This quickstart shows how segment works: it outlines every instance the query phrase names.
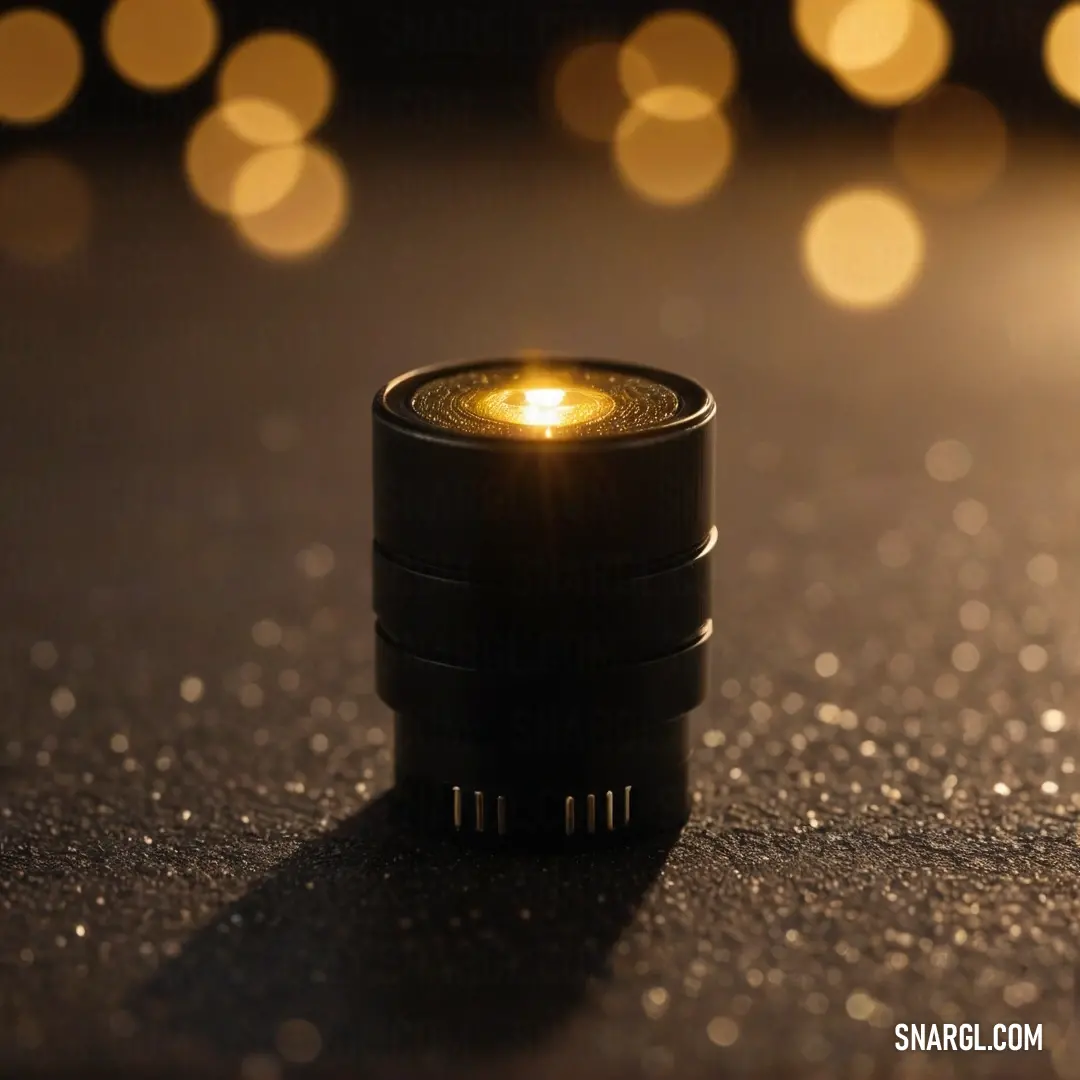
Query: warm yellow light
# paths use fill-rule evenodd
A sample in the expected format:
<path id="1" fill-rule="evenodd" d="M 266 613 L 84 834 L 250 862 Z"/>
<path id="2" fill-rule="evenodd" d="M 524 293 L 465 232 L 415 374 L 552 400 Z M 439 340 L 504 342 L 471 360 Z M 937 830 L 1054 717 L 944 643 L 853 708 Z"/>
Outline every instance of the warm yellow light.
<path id="1" fill-rule="evenodd" d="M 1046 29 L 1043 44 L 1043 56 L 1046 73 L 1052 84 L 1068 100 L 1080 104 L 1080 3 L 1066 3 L 1054 15 Z"/>
<path id="2" fill-rule="evenodd" d="M 683 121 L 704 119 L 711 113 L 716 112 L 716 103 L 709 95 L 694 87 L 674 85 L 655 88 L 645 93 L 636 99 L 635 106 L 645 113 L 660 120 Z"/>
<path id="3" fill-rule="evenodd" d="M 911 21 L 909 30 L 898 49 L 879 65 L 858 70 L 832 69 L 837 81 L 854 97 L 868 104 L 879 107 L 894 107 L 914 99 L 930 90 L 946 73 L 952 56 L 952 36 L 948 24 L 932 0 L 908 0 L 911 6 Z"/>
<path id="4" fill-rule="evenodd" d="M 839 15 L 852 0 L 792 0 L 791 11 L 791 19 L 792 27 L 801 45 L 810 58 L 821 66 L 827 67 L 831 64 L 828 53 L 829 37 Z"/>
<path id="5" fill-rule="evenodd" d="M 116 0 L 105 17 L 103 33 L 105 51 L 113 67 L 128 82 L 142 89 L 152 91 L 171 91 L 189 84 L 205 70 L 216 52 L 220 41 L 220 31 L 217 13 L 209 0 Z"/>
<path id="6" fill-rule="evenodd" d="M 306 146 L 301 144 L 267 148 L 254 154 L 239 168 L 232 183 L 228 209 L 233 216 L 242 217 L 265 213 L 284 201 L 296 187 L 306 163 Z"/>
<path id="7" fill-rule="evenodd" d="M 618 127 L 613 149 L 616 168 L 621 179 L 630 190 L 647 201 L 663 206 L 683 206 L 700 201 L 718 186 L 730 166 L 734 151 L 734 137 L 729 121 L 714 108 L 702 113 L 698 108 L 701 99 L 691 89 L 686 92 L 686 119 L 671 119 L 657 113 L 672 109 L 672 88 L 659 88 L 642 96 L 627 110 Z M 663 97 L 666 104 L 656 105 L 656 97 Z"/>
<path id="8" fill-rule="evenodd" d="M 831 67 L 849 71 L 858 71 L 881 65 L 898 51 L 910 31 L 912 20 L 912 0 L 850 0 L 840 11 L 829 31 L 826 50 Z"/>
<path id="9" fill-rule="evenodd" d="M 975 90 L 961 86 L 938 86 L 928 96 L 906 107 L 899 116 L 893 134 L 893 152 L 899 170 L 913 188 L 942 201 L 959 202 L 976 198 L 992 185 L 1004 168 L 1008 152 L 1008 132 L 1002 116 L 990 101 Z"/>
<path id="10" fill-rule="evenodd" d="M 232 194 L 237 175 L 245 164 L 259 149 L 240 137 L 226 120 L 222 109 L 216 108 L 204 114 L 193 127 L 187 138 L 184 151 L 184 169 L 189 186 L 197 198 L 209 209 L 220 214 L 229 214 L 232 208 Z"/>
<path id="11" fill-rule="evenodd" d="M 46 266 L 61 262 L 85 246 L 90 230 L 93 206 L 90 189 L 81 171 L 65 159 L 51 155 L 30 155 L 9 160 L 0 169 L 0 251 L 16 261 L 35 266 Z"/>
<path id="12" fill-rule="evenodd" d="M 282 106 L 261 98 L 247 97 L 236 97 L 221 103 L 219 109 L 222 118 L 229 128 L 246 142 L 256 146 L 279 146 L 290 145 L 302 140 L 304 131 L 297 119 Z"/>
<path id="13" fill-rule="evenodd" d="M 619 82 L 617 70 L 620 47 L 616 42 L 596 41 L 578 45 L 564 56 L 556 71 L 552 91 L 556 114 L 564 128 L 578 137 L 592 141 L 602 142 L 610 140 L 626 103 L 626 98 Z"/>
<path id="14" fill-rule="evenodd" d="M 44 122 L 61 112 L 75 95 L 83 74 L 83 57 L 78 39 L 66 22 L 51 12 L 35 8 L 18 8 L 0 16 L 0 122 L 29 125 Z"/>
<path id="15" fill-rule="evenodd" d="M 548 408 L 558 406 L 562 403 L 566 393 L 564 389 L 550 388 L 537 388 L 524 390 L 524 395 L 527 405 Z"/>
<path id="16" fill-rule="evenodd" d="M 615 408 L 615 400 L 603 391 L 590 387 L 575 387 L 561 388 L 548 386 L 520 388 L 496 388 L 477 395 L 471 403 L 471 409 L 478 416 L 498 422 L 544 429 L 547 437 L 551 436 L 550 428 L 566 428 L 599 420 Z"/>
<path id="17" fill-rule="evenodd" d="M 223 105 L 236 99 L 256 99 L 270 103 L 294 119 L 303 136 L 310 135 L 324 122 L 333 103 L 335 80 L 329 62 L 313 43 L 291 32 L 272 31 L 257 34 L 243 41 L 230 52 L 224 61 L 218 77 L 218 99 Z M 245 140 L 266 145 L 282 142 L 281 138 L 271 137 L 257 115 L 244 110 L 226 112 L 226 119 Z"/>
<path id="18" fill-rule="evenodd" d="M 294 147 L 264 149 L 246 165 L 237 180 L 233 190 L 243 188 L 245 175 L 249 177 L 261 171 L 263 181 L 253 182 L 247 191 L 258 191 L 263 198 L 270 192 L 277 194 L 287 187 L 284 196 L 265 211 L 234 217 L 238 235 L 257 253 L 275 260 L 293 260 L 314 255 L 329 246 L 343 230 L 349 215 L 349 190 L 345 171 L 336 157 L 323 147 L 305 143 Z M 296 174 L 291 187 L 286 183 Z M 299 151 L 299 161 L 291 154 Z"/>
<path id="19" fill-rule="evenodd" d="M 834 195 L 815 207 L 804 228 L 802 238 L 803 269 L 813 286 L 830 301 L 844 308 L 868 310 L 890 306 L 908 292 L 918 278 L 925 260 L 925 238 L 922 226 L 914 211 L 900 198 L 884 190 L 875 188 L 852 188 Z"/>
<path id="20" fill-rule="evenodd" d="M 677 416 L 681 405 L 679 396 L 666 386 L 638 376 L 541 357 L 526 366 L 509 362 L 503 367 L 465 369 L 420 385 L 409 404 L 417 416 L 438 427 L 465 435 L 523 439 L 573 439 L 625 435 L 661 427 Z"/>
<path id="21" fill-rule="evenodd" d="M 715 105 L 723 104 L 734 91 L 738 77 L 738 59 L 733 43 L 724 29 L 702 14 L 690 11 L 664 11 L 646 18 L 625 42 L 619 55 L 619 77 L 628 98 L 633 101 L 658 88 L 674 85 L 694 88 L 711 99 Z"/>

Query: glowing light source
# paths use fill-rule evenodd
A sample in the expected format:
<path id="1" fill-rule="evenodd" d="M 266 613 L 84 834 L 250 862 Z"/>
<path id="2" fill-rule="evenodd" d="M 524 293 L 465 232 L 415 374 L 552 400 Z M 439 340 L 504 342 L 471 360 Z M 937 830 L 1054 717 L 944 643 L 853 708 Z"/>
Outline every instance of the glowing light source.
<path id="1" fill-rule="evenodd" d="M 45 122 L 60 113 L 74 97 L 82 78 L 84 66 L 81 47 L 75 34 L 66 22 L 51 12 L 36 8 L 19 8 L 0 15 L 0 122 L 27 125 Z"/>
<path id="2" fill-rule="evenodd" d="M 1064 5 L 1054 14 L 1045 31 L 1043 43 L 1043 55 L 1045 70 L 1050 81 L 1065 98 L 1080 105 L 1080 3 L 1072 2 Z"/>
<path id="3" fill-rule="evenodd" d="M 646 18 L 624 43 L 619 58 L 619 76 L 628 98 L 633 101 L 661 87 L 670 86 L 690 87 L 707 96 L 716 105 L 722 105 L 731 95 L 739 79 L 737 53 L 729 36 L 719 25 L 701 14 L 690 11 L 664 11 Z"/>
<path id="4" fill-rule="evenodd" d="M 129 83 L 148 91 L 171 91 L 187 85 L 204 71 L 217 51 L 220 38 L 219 20 L 210 0 L 115 0 L 104 19 L 103 34 L 105 51 L 114 69 Z"/>
<path id="5" fill-rule="evenodd" d="M 302 258 L 322 251 L 336 239 L 346 224 L 349 212 L 348 182 L 340 162 L 325 148 L 305 143 L 293 148 L 271 148 L 263 150 L 246 165 L 241 176 L 252 175 L 248 170 L 265 170 L 262 176 L 271 176 L 279 169 L 291 176 L 296 169 L 296 180 L 282 198 L 265 211 L 237 216 L 234 221 L 238 234 L 256 252 L 272 259 L 287 260 Z M 280 179 L 252 183 L 251 190 L 280 190 L 282 186 Z M 295 159 L 281 156 L 293 149 L 302 155 L 297 169 Z M 238 177 L 237 188 L 244 182 Z"/>
<path id="6" fill-rule="evenodd" d="M 911 20 L 909 29 L 898 48 L 881 63 L 875 66 L 853 70 L 835 67 L 833 73 L 839 83 L 852 96 L 870 105 L 881 107 L 894 107 L 914 99 L 930 90 L 946 73 L 952 56 L 952 36 L 948 24 L 932 0 L 908 0 L 911 7 Z"/>
<path id="7" fill-rule="evenodd" d="M 16 261 L 37 266 L 45 266 L 61 262 L 84 246 L 89 235 L 93 207 L 90 189 L 81 171 L 65 159 L 50 155 L 27 155 L 7 161 L 0 170 L 0 250 Z"/>
<path id="8" fill-rule="evenodd" d="M 664 206 L 684 206 L 701 200 L 719 185 L 729 169 L 734 151 L 734 136 L 728 119 L 714 109 L 701 113 L 701 97 L 668 86 L 645 93 L 628 109 L 619 123 L 614 144 L 614 159 L 618 175 L 629 189 L 647 201 Z M 678 103 L 687 118 L 671 119 L 673 103 Z"/>
<path id="9" fill-rule="evenodd" d="M 332 106 L 335 90 L 335 79 L 329 63 L 313 42 L 291 32 L 267 31 L 249 37 L 234 48 L 224 60 L 218 77 L 218 99 L 223 105 L 236 99 L 255 99 L 267 102 L 294 119 L 303 137 L 309 135 L 324 122 Z M 269 133 L 258 112 L 244 109 L 225 112 L 225 119 L 246 141 L 266 145 L 281 143 L 276 122 Z"/>
<path id="10" fill-rule="evenodd" d="M 562 388 L 550 386 L 518 389 L 514 388 L 493 389 L 476 397 L 471 406 L 477 415 L 499 422 L 545 429 L 545 436 L 551 437 L 551 428 L 565 428 L 597 420 L 614 410 L 616 401 L 602 390 L 588 387 L 576 387 Z"/>
<path id="11" fill-rule="evenodd" d="M 879 66 L 894 56 L 903 44 L 912 27 L 912 0 L 849 0 L 838 12 L 827 34 L 826 53 L 830 66 L 851 72 Z"/>
<path id="12" fill-rule="evenodd" d="M 565 436 L 574 438 L 626 434 L 665 425 L 679 413 L 680 397 L 661 384 L 639 377 L 605 372 L 548 357 L 502 369 L 462 371 L 421 384 L 411 402 L 411 409 L 428 423 L 464 434 L 493 435 L 502 438 L 527 438 Z"/>
<path id="13" fill-rule="evenodd" d="M 595 41 L 577 45 L 564 56 L 555 73 L 553 89 L 554 106 L 560 123 L 571 133 L 587 140 L 601 142 L 610 141 L 627 100 L 618 79 L 619 43 L 607 41 Z"/>
<path id="14" fill-rule="evenodd" d="M 991 102 L 977 91 L 961 86 L 949 85 L 936 87 L 929 95 L 904 109 L 898 118 L 893 135 L 893 149 L 898 168 L 912 187 L 942 201 L 961 201 L 976 198 L 992 185 L 1004 168 L 1008 152 L 1008 134 L 1004 120 Z"/>
<path id="15" fill-rule="evenodd" d="M 803 266 L 808 279 L 821 294 L 837 305 L 852 309 L 876 309 L 893 304 L 911 289 L 919 275 L 925 258 L 925 239 L 923 229 L 913 210 L 895 195 L 878 188 L 851 188 L 834 195 L 815 207 L 804 228 L 802 239 Z"/>

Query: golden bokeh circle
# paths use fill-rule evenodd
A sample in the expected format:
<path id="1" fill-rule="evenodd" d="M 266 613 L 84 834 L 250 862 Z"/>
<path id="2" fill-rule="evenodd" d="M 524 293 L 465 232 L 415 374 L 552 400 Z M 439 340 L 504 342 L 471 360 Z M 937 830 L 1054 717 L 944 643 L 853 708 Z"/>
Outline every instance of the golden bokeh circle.
<path id="1" fill-rule="evenodd" d="M 1046 73 L 1054 87 L 1068 100 L 1080 105 L 1080 2 L 1064 4 L 1054 15 L 1048 24 L 1043 38 L 1043 57 Z"/>
<path id="2" fill-rule="evenodd" d="M 251 97 L 236 97 L 223 102 L 219 106 L 219 110 L 225 123 L 246 142 L 255 146 L 286 146 L 302 140 L 304 131 L 297 119 L 282 106 L 264 99 Z"/>
<path id="3" fill-rule="evenodd" d="M 650 101 L 653 95 L 669 93 L 666 87 L 642 95 L 625 113 L 617 129 L 613 149 L 617 173 L 626 187 L 644 200 L 662 206 L 685 206 L 702 200 L 720 184 L 730 167 L 734 153 L 735 141 L 730 121 L 715 109 L 675 121 L 658 114 L 658 106 Z"/>
<path id="4" fill-rule="evenodd" d="M 922 99 L 905 107 L 899 115 L 893 133 L 893 154 L 898 168 L 911 187 L 927 195 L 945 202 L 960 202 L 976 198 L 988 189 L 1000 175 L 1006 164 L 1009 143 L 1007 126 L 1000 113 L 988 99 L 973 89 L 957 85 L 939 85 Z"/>
<path id="5" fill-rule="evenodd" d="M 609 41 L 592 41 L 576 45 L 563 56 L 555 72 L 552 93 L 557 118 L 566 130 L 582 139 L 604 143 L 611 139 L 626 104 L 626 98 L 618 78 L 619 43 Z"/>
<path id="6" fill-rule="evenodd" d="M 910 28 L 900 47 L 882 64 L 857 71 L 833 69 L 836 79 L 847 92 L 860 101 L 876 107 L 894 107 L 912 100 L 927 92 L 945 75 L 952 58 L 952 34 L 947 22 L 932 0 L 909 0 L 912 6 Z"/>
<path id="7" fill-rule="evenodd" d="M 840 9 L 828 31 L 826 46 L 829 68 L 855 72 L 879 66 L 894 56 L 902 46 L 911 29 L 913 10 L 911 0 L 849 0 Z"/>
<path id="8" fill-rule="evenodd" d="M 219 107 L 207 111 L 194 125 L 187 138 L 184 149 L 184 173 L 191 191 L 204 206 L 218 214 L 229 214 L 232 210 L 233 190 L 238 174 L 259 148 L 239 136 L 234 128 L 227 120 L 223 109 Z"/>
<path id="9" fill-rule="evenodd" d="M 708 96 L 716 105 L 722 105 L 732 94 L 737 84 L 739 72 L 738 58 L 733 42 L 725 30 L 711 19 L 697 12 L 677 10 L 660 12 L 645 19 L 626 40 L 620 50 L 618 68 L 620 81 L 627 96 L 632 102 L 659 88 L 674 85 L 691 87 Z"/>
<path id="10" fill-rule="evenodd" d="M 850 0 L 793 0 L 791 7 L 791 25 L 797 39 L 808 56 L 818 65 L 826 68 L 830 66 L 828 51 L 829 35 L 839 15 Z"/>
<path id="11" fill-rule="evenodd" d="M 337 238 L 347 223 L 350 206 L 348 180 L 341 163 L 326 148 L 304 142 L 298 146 L 303 158 L 295 182 L 281 200 L 264 212 L 234 217 L 234 223 L 240 237 L 251 249 L 268 258 L 276 260 L 296 260 L 321 252 Z M 258 157 L 282 154 L 282 147 L 259 151 Z M 257 158 L 244 168 L 258 168 Z"/>
<path id="12" fill-rule="evenodd" d="M 216 53 L 220 42 L 220 28 L 217 13 L 210 0 L 115 0 L 105 16 L 103 27 L 103 45 L 110 63 L 121 77 L 140 89 L 157 92 L 174 90 L 189 84 L 205 71 Z"/>
<path id="13" fill-rule="evenodd" d="M 17 8 L 0 16 L 0 121 L 23 125 L 41 123 L 53 118 L 65 108 L 76 94 L 84 72 L 82 48 L 74 32 L 66 22 L 52 12 L 37 8 Z"/>
<path id="14" fill-rule="evenodd" d="M 15 158 L 4 163 L 0 170 L 0 250 L 15 261 L 34 266 L 46 266 L 60 263 L 85 246 L 90 232 L 93 213 L 92 193 L 83 172 L 64 158 L 48 154 L 34 154 Z"/>
<path id="15" fill-rule="evenodd" d="M 287 198 L 296 186 L 304 169 L 306 160 L 306 146 L 302 143 L 262 149 L 254 154 L 238 168 L 231 187 L 229 204 L 230 214 L 239 217 L 250 216 L 267 212 Z"/>
<path id="16" fill-rule="evenodd" d="M 855 310 L 869 310 L 887 307 L 902 298 L 915 285 L 924 264 L 926 248 L 925 233 L 917 215 L 905 201 L 887 190 L 870 187 L 852 187 L 834 194 L 817 205 L 809 216 L 802 233 L 802 265 L 807 278 L 818 292 L 837 306 Z"/>
<path id="17" fill-rule="evenodd" d="M 324 122 L 332 107 L 335 91 L 335 78 L 329 62 L 315 44 L 295 33 L 283 31 L 265 31 L 247 38 L 230 51 L 223 62 L 218 77 L 218 101 L 223 104 L 236 99 L 257 99 L 271 103 L 296 121 L 302 136 L 310 135 Z M 263 124 L 254 113 L 241 111 L 227 114 L 227 119 L 240 136 L 250 142 L 266 144 L 267 138 Z"/>

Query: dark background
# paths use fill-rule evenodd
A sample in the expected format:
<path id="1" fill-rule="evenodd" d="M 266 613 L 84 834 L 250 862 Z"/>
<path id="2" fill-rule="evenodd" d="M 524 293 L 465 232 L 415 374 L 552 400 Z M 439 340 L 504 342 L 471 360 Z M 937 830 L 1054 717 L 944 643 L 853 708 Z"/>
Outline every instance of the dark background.
<path id="1" fill-rule="evenodd" d="M 393 119 L 397 123 L 455 114 L 460 119 L 534 125 L 538 120 L 538 81 L 554 51 L 584 37 L 625 37 L 643 17 L 661 8 L 638 0 L 546 3 L 532 0 L 512 4 L 475 0 L 452 4 L 308 2 L 238 0 L 219 6 L 225 46 L 261 29 L 286 28 L 314 38 L 329 57 L 342 83 L 334 121 L 343 124 Z M 1041 60 L 1041 39 L 1049 18 L 1060 5 L 1053 0 L 941 0 L 939 6 L 953 28 L 955 48 L 950 80 L 973 85 L 1010 110 L 1010 119 L 1037 120 L 1075 127 L 1075 112 L 1046 81 Z M 683 4 L 718 20 L 731 36 L 744 63 L 740 90 L 749 107 L 771 125 L 784 126 L 811 118 L 857 122 L 888 115 L 858 107 L 802 53 L 790 28 L 788 4 L 781 0 L 747 3 Z M 181 93 L 150 97 L 115 78 L 101 55 L 89 50 L 88 87 L 50 128 L 50 133 L 77 134 L 96 129 L 139 136 L 183 128 L 210 99 L 211 73 Z M 96 41 L 107 3 L 61 0 L 48 7 L 67 18 L 85 43 Z M 19 6 L 5 2 L 0 11 Z"/>

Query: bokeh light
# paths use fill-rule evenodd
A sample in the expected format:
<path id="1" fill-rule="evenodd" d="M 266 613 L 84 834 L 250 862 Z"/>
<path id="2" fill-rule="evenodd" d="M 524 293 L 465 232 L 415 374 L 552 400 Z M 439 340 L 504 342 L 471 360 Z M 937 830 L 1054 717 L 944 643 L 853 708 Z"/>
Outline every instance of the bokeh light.
<path id="1" fill-rule="evenodd" d="M 189 84 L 204 71 L 217 51 L 220 39 L 219 20 L 210 0 L 116 0 L 105 16 L 103 28 L 103 44 L 108 59 L 119 75 L 134 86 L 151 91 L 171 91 Z"/>
<path id="2" fill-rule="evenodd" d="M 51 12 L 35 8 L 19 8 L 0 15 L 0 121 L 23 125 L 41 123 L 59 114 L 74 97 L 82 78 L 84 66 L 81 46 L 75 34 L 66 22 Z"/>
<path id="3" fill-rule="evenodd" d="M 207 111 L 189 133 L 184 152 L 184 171 L 192 192 L 201 203 L 216 214 L 253 213 L 269 210 L 274 191 L 283 199 L 288 192 L 281 170 L 283 158 L 271 159 L 279 165 L 276 173 L 264 163 L 239 181 L 246 165 L 263 149 L 240 137 L 230 120 L 236 102 Z M 261 103 L 259 118 L 262 131 L 297 132 L 297 126 L 292 117 L 268 103 Z"/>
<path id="4" fill-rule="evenodd" d="M 899 47 L 881 64 L 857 70 L 832 69 L 837 81 L 854 97 L 868 104 L 879 107 L 895 107 L 925 94 L 945 75 L 952 57 L 952 35 L 948 24 L 932 0 L 908 0 L 911 6 L 910 28 Z"/>
<path id="5" fill-rule="evenodd" d="M 229 212 L 235 216 L 247 216 L 264 213 L 283 201 L 295 189 L 305 165 L 306 147 L 303 143 L 270 148 L 257 152 L 241 165 L 232 182 L 229 199 Z"/>
<path id="6" fill-rule="evenodd" d="M 668 87 L 646 92 L 627 110 L 618 125 L 614 145 L 614 161 L 621 180 L 633 192 L 648 202 L 666 206 L 683 206 L 700 201 L 719 185 L 730 167 L 734 151 L 734 136 L 729 121 L 714 108 L 683 119 L 670 119 L 658 114 L 653 95 L 670 95 Z"/>
<path id="7" fill-rule="evenodd" d="M 887 307 L 905 295 L 918 279 L 925 259 L 925 238 L 922 226 L 914 211 L 899 197 L 881 188 L 856 187 L 836 193 L 819 204 L 809 216 L 802 235 L 802 255 L 804 272 L 814 287 L 831 302 L 845 308 L 866 310 Z"/>
<path id="8" fill-rule="evenodd" d="M 1055 13 L 1047 26 L 1043 43 L 1043 56 L 1046 73 L 1052 84 L 1068 100 L 1080 104 L 1080 3 L 1066 3 Z"/>
<path id="9" fill-rule="evenodd" d="M 976 198 L 991 186 L 1004 169 L 1008 153 L 1008 131 L 1002 116 L 988 99 L 973 89 L 956 85 L 941 85 L 921 100 L 903 108 L 893 132 L 893 153 L 900 172 L 914 189 L 945 202 L 959 202 Z"/>
<path id="10" fill-rule="evenodd" d="M 612 41 L 593 41 L 575 45 L 562 57 L 555 72 L 552 93 L 556 114 L 563 127 L 572 134 L 589 141 L 606 142 L 612 138 L 627 101 L 619 80 L 618 69 L 620 45 Z"/>
<path id="11" fill-rule="evenodd" d="M 93 210 L 91 190 L 82 172 L 74 165 L 63 158 L 47 154 L 11 158 L 0 166 L 0 251 L 15 261 L 35 266 L 46 266 L 62 262 L 85 246 L 90 232 Z"/>
<path id="12" fill-rule="evenodd" d="M 840 9 L 828 31 L 826 53 L 830 67 L 850 71 L 859 71 L 880 65 L 896 54 L 910 32 L 913 12 L 911 0 L 849 0 Z"/>
<path id="13" fill-rule="evenodd" d="M 633 102 L 659 88 L 678 85 L 693 88 L 708 96 L 715 104 L 722 105 L 734 91 L 738 78 L 737 53 L 729 36 L 720 26 L 702 14 L 689 11 L 665 11 L 646 18 L 624 42 L 619 57 L 619 77 L 627 97 Z"/>
<path id="14" fill-rule="evenodd" d="M 791 24 L 797 38 L 807 55 L 820 66 L 829 67 L 831 63 L 828 50 L 830 34 L 842 10 L 849 4 L 852 0 L 792 0 L 791 9 Z"/>
<path id="15" fill-rule="evenodd" d="M 303 136 L 310 135 L 324 122 L 332 106 L 335 92 L 335 78 L 329 62 L 312 42 L 292 32 L 266 31 L 249 37 L 231 50 L 223 62 L 218 79 L 218 100 L 222 105 L 237 99 L 265 101 L 294 118 Z M 276 124 L 267 130 L 263 117 L 257 111 L 246 109 L 224 113 L 227 122 L 248 142 L 271 146 L 280 141 Z"/>
<path id="16" fill-rule="evenodd" d="M 305 134 L 298 120 L 281 106 L 265 99 L 249 97 L 239 97 L 227 100 L 219 106 L 222 117 L 226 124 L 246 142 L 256 146 L 283 146 L 301 141 Z"/>
<path id="17" fill-rule="evenodd" d="M 291 260 L 313 255 L 323 250 L 337 238 L 347 222 L 349 214 L 349 194 L 347 177 L 341 163 L 327 149 L 311 144 L 300 144 L 302 159 L 295 182 L 285 196 L 271 208 L 261 213 L 239 216 L 234 219 L 238 234 L 255 252 L 276 260 Z M 272 173 L 275 168 L 291 168 L 291 164 L 281 162 L 282 148 L 270 148 L 260 152 L 244 169 L 264 169 Z M 268 165 L 262 163 L 261 158 L 273 154 L 274 160 Z"/>

